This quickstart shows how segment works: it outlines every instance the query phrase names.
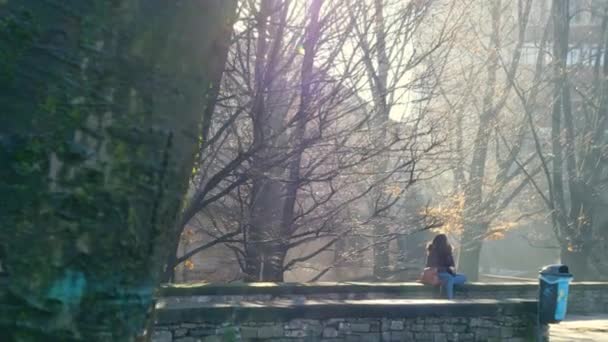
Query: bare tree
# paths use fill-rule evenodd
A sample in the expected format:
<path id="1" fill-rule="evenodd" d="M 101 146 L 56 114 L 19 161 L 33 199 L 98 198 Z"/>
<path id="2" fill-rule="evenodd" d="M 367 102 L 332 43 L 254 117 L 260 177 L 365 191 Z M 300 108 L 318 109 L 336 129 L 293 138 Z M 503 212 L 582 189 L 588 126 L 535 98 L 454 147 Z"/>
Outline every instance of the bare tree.
<path id="1" fill-rule="evenodd" d="M 438 51 L 451 36 L 453 27 L 442 23 L 433 35 L 423 33 L 431 27 L 425 23 L 430 12 L 441 10 L 431 1 L 408 1 L 375 0 L 352 3 L 350 13 L 353 18 L 361 18 L 355 27 L 357 43 L 365 68 L 365 82 L 367 86 L 360 90 L 368 92 L 371 99 L 371 118 L 369 127 L 371 142 L 380 146 L 385 145 L 390 136 L 400 131 L 417 128 L 428 123 L 424 105 L 431 99 L 435 83 L 433 77 L 440 73 L 440 65 L 429 63 L 431 55 L 435 55 L 437 62 L 446 56 Z M 374 164 L 375 177 L 381 178 L 388 174 L 393 174 L 386 182 L 385 187 L 377 187 L 366 196 L 367 206 L 366 211 L 369 219 L 373 221 L 373 232 L 367 233 L 373 236 L 373 273 L 376 279 L 386 278 L 390 269 L 390 259 L 389 255 L 391 238 L 390 217 L 391 207 L 400 202 L 408 187 L 415 182 L 416 177 L 404 179 L 398 165 L 401 161 L 402 155 L 386 151 Z M 450 13 L 454 9 L 449 5 L 444 11 Z M 387 191 L 386 186 L 391 186 L 394 191 Z M 411 100 L 418 95 L 418 103 Z M 428 72 L 435 67 L 435 73 Z"/>
<path id="2" fill-rule="evenodd" d="M 520 87 L 516 89 L 527 109 L 528 122 L 534 140 L 536 152 L 541 165 L 546 186 L 537 181 L 533 183 L 550 214 L 562 261 L 576 270 L 578 280 L 592 278 L 606 265 L 596 256 L 605 240 L 607 219 L 602 212 L 605 205 L 606 171 L 605 153 L 606 109 L 605 78 L 608 72 L 604 62 L 606 55 L 607 8 L 598 4 L 592 7 L 571 9 L 567 1 L 552 1 L 551 17 L 553 30 L 551 42 L 552 78 L 543 82 L 553 90 L 547 97 L 551 99 L 551 112 L 545 115 L 550 115 L 551 135 L 547 140 L 539 133 L 538 120 L 533 114 L 533 103 Z M 596 29 L 585 33 L 587 41 L 594 42 L 597 49 L 582 48 L 579 57 L 573 58 L 573 50 L 581 49 L 570 40 L 570 22 L 575 17 L 586 13 L 592 18 L 597 18 L 594 24 Z M 581 31 L 575 31 L 576 39 L 581 40 Z M 573 96 L 579 105 L 573 106 Z"/>
<path id="3" fill-rule="evenodd" d="M 479 257 L 484 239 L 493 235 L 492 224 L 519 194 L 527 188 L 528 181 L 524 174 L 516 168 L 516 163 L 523 154 L 522 147 L 525 141 L 525 117 L 514 104 L 512 79 L 521 78 L 520 63 L 522 47 L 525 42 L 532 1 L 524 0 L 507 3 L 496 0 L 489 2 L 472 1 L 460 4 L 466 6 L 469 19 L 460 24 L 456 38 L 460 43 L 451 53 L 452 58 L 440 83 L 436 106 L 442 111 L 446 111 L 450 126 L 448 159 L 453 178 L 451 192 L 463 197 L 461 242 L 459 253 L 459 268 L 472 280 L 478 279 Z M 533 159 L 531 154 L 522 158 L 525 164 L 531 163 Z"/>
<path id="4" fill-rule="evenodd" d="M 313 2 L 309 8 L 297 1 L 264 1 L 257 3 L 242 3 L 240 31 L 235 38 L 226 73 L 225 86 L 237 91 L 238 96 L 227 101 L 235 104 L 227 112 L 242 108 L 244 115 L 230 123 L 231 115 L 226 115 L 226 132 L 236 132 L 223 140 L 227 144 L 218 151 L 218 156 L 232 150 L 225 159 L 217 158 L 203 169 L 221 170 L 239 155 L 250 153 L 212 193 L 222 195 L 215 201 L 189 219 L 206 238 L 175 259 L 175 263 L 184 262 L 197 253 L 220 244 L 233 252 L 246 280 L 282 280 L 284 272 L 305 265 L 322 254 L 331 253 L 334 244 L 347 236 L 360 235 L 369 238 L 373 235 L 370 231 L 355 231 L 356 219 L 344 214 L 349 210 L 359 211 L 371 192 L 388 194 L 389 186 L 399 191 L 384 197 L 387 210 L 420 174 L 419 160 L 436 148 L 439 142 L 434 135 L 435 127 L 426 122 L 422 111 L 400 124 L 384 129 L 390 135 L 379 141 L 372 107 L 365 98 L 366 65 L 359 51 L 361 42 L 353 32 L 356 25 L 364 25 L 343 1 Z M 392 87 L 413 89 L 420 86 L 420 82 L 412 81 L 405 84 L 393 81 Z M 407 70 L 420 64 L 425 55 L 416 55 L 410 66 L 398 66 Z M 406 232 L 387 233 L 381 238 L 387 243 Z M 376 168 L 386 157 L 392 161 L 380 173 Z M 227 225 L 222 217 L 228 212 L 239 213 L 229 216 L 233 223 Z M 371 250 L 375 243 L 369 243 L 360 253 Z M 236 179 L 243 179 L 243 183 L 230 188 Z M 218 122 L 219 131 L 212 127 L 211 132 L 219 132 L 225 125 Z M 403 102 L 395 94 L 392 103 Z M 423 17 L 411 17 L 412 21 L 422 21 Z M 363 219 L 370 227 L 373 223 L 367 218 Z M 378 214 L 384 210 L 378 205 Z M 411 6 L 410 15 L 416 14 Z"/>

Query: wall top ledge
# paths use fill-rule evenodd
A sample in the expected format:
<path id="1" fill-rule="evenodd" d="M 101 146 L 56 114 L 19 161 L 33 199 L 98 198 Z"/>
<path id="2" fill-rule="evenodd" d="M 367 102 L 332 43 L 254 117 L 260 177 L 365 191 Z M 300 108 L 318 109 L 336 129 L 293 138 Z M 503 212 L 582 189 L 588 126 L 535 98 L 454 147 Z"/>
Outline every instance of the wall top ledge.
<path id="1" fill-rule="evenodd" d="M 330 293 L 385 293 L 404 294 L 415 292 L 433 292 L 432 287 L 413 282 L 405 283 L 358 283 L 354 282 L 332 283 L 236 283 L 228 284 L 206 283 L 173 284 L 160 286 L 159 296 L 203 296 L 226 295 L 304 295 Z M 485 283 L 468 283 L 459 287 L 464 291 L 473 291 L 524 290 L 528 290 L 538 287 L 538 282 L 525 282 Z M 574 282 L 571 286 L 578 288 L 603 288 L 608 290 L 608 282 Z"/>
<path id="2" fill-rule="evenodd" d="M 482 299 L 470 300 L 433 300 L 429 299 L 411 300 L 307 300 L 303 301 L 291 300 L 279 300 L 261 303 L 253 301 L 242 301 L 238 303 L 212 304 L 193 301 L 174 303 L 160 299 L 157 304 L 156 311 L 157 324 L 169 324 L 187 322 L 209 322 L 246 321 L 285 321 L 293 319 L 365 318 L 369 317 L 390 318 L 394 317 L 405 318 L 413 318 L 425 316 L 460 317 L 491 317 L 514 314 L 536 314 L 537 301 L 524 299 L 488 300 Z"/>

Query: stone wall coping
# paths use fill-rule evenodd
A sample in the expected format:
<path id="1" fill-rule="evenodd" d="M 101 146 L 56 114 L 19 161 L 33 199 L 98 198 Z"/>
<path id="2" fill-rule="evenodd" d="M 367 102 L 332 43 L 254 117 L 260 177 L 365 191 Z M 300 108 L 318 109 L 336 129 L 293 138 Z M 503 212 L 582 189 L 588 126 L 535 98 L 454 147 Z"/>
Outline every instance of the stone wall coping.
<path id="1" fill-rule="evenodd" d="M 348 282 L 334 283 L 330 282 L 308 283 L 283 283 L 262 282 L 258 283 L 247 283 L 227 284 L 207 283 L 177 284 L 165 285 L 160 288 L 160 296 L 227 295 L 300 295 L 334 293 L 396 293 L 417 291 L 430 292 L 432 287 L 423 285 L 415 282 L 399 283 L 378 283 Z M 504 283 L 497 284 L 470 283 L 463 286 L 463 288 L 485 288 L 498 286 L 501 288 L 508 284 Z M 517 286 L 536 285 L 536 283 L 508 283 Z"/>
<path id="2" fill-rule="evenodd" d="M 537 306 L 537 301 L 525 299 L 483 300 L 408 300 L 309 300 L 302 301 L 288 300 L 278 300 L 269 302 L 243 301 L 238 303 L 216 304 L 201 303 L 192 301 L 168 304 L 161 299 L 157 302 L 156 311 L 156 324 L 168 324 L 206 322 L 246 322 L 256 321 L 263 322 L 288 321 L 294 319 L 367 318 L 412 318 L 428 316 L 455 317 L 500 317 L 506 315 L 536 314 Z"/>
<path id="3" fill-rule="evenodd" d="M 395 283 L 372 283 L 352 282 L 332 283 L 328 282 L 320 283 L 267 283 L 239 283 L 233 284 L 199 283 L 162 285 L 159 291 L 159 296 L 205 296 L 228 295 L 269 295 L 273 296 L 286 295 L 302 295 L 336 293 L 389 293 L 406 295 L 413 292 L 432 292 L 432 287 L 413 282 Z M 525 282 L 485 283 L 468 283 L 459 287 L 464 291 L 499 291 L 503 290 L 524 291 L 537 288 L 538 282 Z M 589 289 L 595 288 L 608 289 L 608 282 L 574 282 L 571 287 Z"/>

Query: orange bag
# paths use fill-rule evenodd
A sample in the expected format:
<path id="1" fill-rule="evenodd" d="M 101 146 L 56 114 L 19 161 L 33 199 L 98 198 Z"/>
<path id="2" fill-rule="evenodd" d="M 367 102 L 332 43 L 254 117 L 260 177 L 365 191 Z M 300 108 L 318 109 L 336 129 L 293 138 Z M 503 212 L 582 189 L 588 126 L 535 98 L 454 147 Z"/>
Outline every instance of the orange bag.
<path id="1" fill-rule="evenodd" d="M 441 284 L 440 280 L 438 276 L 437 268 L 431 267 L 426 267 L 421 274 L 419 281 L 424 284 L 429 285 L 436 286 Z"/>

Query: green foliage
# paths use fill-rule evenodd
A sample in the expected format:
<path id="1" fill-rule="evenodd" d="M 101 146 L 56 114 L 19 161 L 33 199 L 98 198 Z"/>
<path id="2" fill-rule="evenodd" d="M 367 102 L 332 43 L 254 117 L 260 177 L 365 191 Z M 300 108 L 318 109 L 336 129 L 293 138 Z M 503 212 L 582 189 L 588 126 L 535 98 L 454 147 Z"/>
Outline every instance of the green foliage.
<path id="1" fill-rule="evenodd" d="M 3 18 L 0 18 L 0 46 L 2 47 L 0 50 L 0 82 L 10 82 L 15 76 L 15 66 L 18 60 L 34 41 L 35 37 L 39 34 L 39 28 L 34 24 L 32 14 L 26 11 L 20 11 L 14 14 L 10 14 Z"/>

